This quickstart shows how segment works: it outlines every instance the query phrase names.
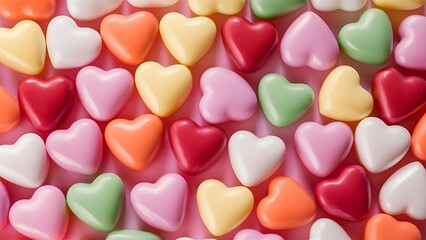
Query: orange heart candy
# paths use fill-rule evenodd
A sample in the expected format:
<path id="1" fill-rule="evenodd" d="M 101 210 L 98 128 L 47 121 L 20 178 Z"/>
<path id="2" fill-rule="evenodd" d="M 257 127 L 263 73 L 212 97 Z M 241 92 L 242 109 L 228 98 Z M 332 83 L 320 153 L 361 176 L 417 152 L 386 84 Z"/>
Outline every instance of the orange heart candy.
<path id="1" fill-rule="evenodd" d="M 0 86 L 0 133 L 9 131 L 15 127 L 16 127 L 20 120 L 20 111 L 18 103 L 7 91 L 7 90 Z"/>
<path id="2" fill-rule="evenodd" d="M 287 230 L 296 228 L 310 223 L 314 218 L 316 214 L 316 205 L 314 200 L 306 190 L 297 182 L 291 178 L 287 177 L 276 177 L 271 182 L 269 186 L 269 195 L 260 201 L 257 210 L 257 215 L 260 222 L 264 227 L 274 230 Z"/>
<path id="3" fill-rule="evenodd" d="M 421 240 L 421 234 L 418 228 L 413 224 L 409 222 L 402 221 L 398 221 L 390 215 L 384 214 L 377 214 L 370 218 L 366 225 L 364 239 L 367 240 L 383 240 L 387 239 L 410 240 Z"/>
<path id="4" fill-rule="evenodd" d="M 148 167 L 163 137 L 163 125 L 161 121 L 157 116 L 150 114 L 145 114 L 133 120 L 115 119 L 108 124 L 105 130 L 105 140 L 110 150 L 119 161 L 129 168 L 135 170 L 142 170 Z"/>
<path id="5" fill-rule="evenodd" d="M 103 41 L 111 52 L 121 61 L 126 64 L 133 65 L 137 65 L 143 62 L 143 61 L 149 52 L 153 44 L 158 32 L 158 22 L 156 18 L 152 13 L 144 11 L 140 11 L 129 16 L 125 16 L 114 14 L 105 17 L 101 24 L 100 31 Z"/>
<path id="6" fill-rule="evenodd" d="M 56 1 L 54 0 L 0 0 L 0 16 L 1 16 L 9 20 L 17 21 L 24 20 L 45 20 L 51 17 L 55 11 L 56 5 Z"/>
<path id="7" fill-rule="evenodd" d="M 426 112 L 419 121 L 416 126 L 413 132 L 412 136 L 411 147 L 414 154 L 417 158 L 421 159 L 426 161 Z"/>

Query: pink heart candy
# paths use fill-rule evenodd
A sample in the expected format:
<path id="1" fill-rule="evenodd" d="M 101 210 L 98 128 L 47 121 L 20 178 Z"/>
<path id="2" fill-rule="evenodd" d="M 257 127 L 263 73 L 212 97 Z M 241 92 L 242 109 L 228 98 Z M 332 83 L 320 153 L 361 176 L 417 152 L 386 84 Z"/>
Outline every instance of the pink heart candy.
<path id="1" fill-rule="evenodd" d="M 138 183 L 132 190 L 130 196 L 130 202 L 137 215 L 146 223 L 151 226 L 164 231 L 172 232 L 178 230 L 182 224 L 187 209 L 188 187 L 186 180 L 180 175 L 174 173 L 170 173 L 163 176 L 155 183 Z"/>
<path id="2" fill-rule="evenodd" d="M 332 173 L 347 156 L 353 143 L 353 134 L 351 128 L 343 122 L 334 122 L 324 126 L 314 122 L 305 122 L 299 126 L 296 130 L 294 138 L 294 142 L 296 150 L 305 167 L 314 175 L 320 177 L 325 177 Z"/>
<path id="3" fill-rule="evenodd" d="M 256 230 L 252 229 L 245 229 L 240 231 L 235 235 L 234 240 L 255 240 L 253 239 L 260 240 L 284 240 L 282 237 L 276 234 L 263 234 L 260 232 Z"/>
<path id="4" fill-rule="evenodd" d="M 2 182 L 0 182 L 0 230 L 4 228 L 7 222 L 9 209 L 10 207 L 10 202 L 9 195 L 7 191 L 7 190 Z"/>
<path id="5" fill-rule="evenodd" d="M 91 175 L 97 172 L 100 166 L 102 160 L 103 144 L 102 132 L 97 124 L 93 120 L 87 119 L 82 119 L 73 123 L 69 129 L 63 130 L 56 130 L 49 135 L 46 141 L 46 149 L 50 157 L 62 168 L 70 172 L 86 175 Z"/>
<path id="6" fill-rule="evenodd" d="M 212 124 L 218 124 L 230 121 L 243 121 L 248 119 L 255 113 L 257 105 L 257 98 L 255 93 L 246 80 L 236 73 L 227 69 L 220 67 L 214 67 L 205 71 L 201 77 L 200 83 L 203 94 L 199 104 L 199 108 L 202 116 L 206 121 Z"/>
<path id="7" fill-rule="evenodd" d="M 339 53 L 339 46 L 332 32 L 328 26 L 317 14 L 308 11 L 299 16 L 288 28 L 283 37 L 280 48 L 282 60 L 289 66 L 294 67 L 303 67 L 307 66 L 313 69 L 321 71 L 328 70 L 336 64 Z"/>
<path id="8" fill-rule="evenodd" d="M 114 116 L 118 114 L 129 99 L 132 93 L 134 83 L 132 74 L 125 69 L 117 68 L 107 71 L 105 71 L 97 67 L 89 66 L 80 70 L 76 78 L 76 85 L 79 96 L 84 107 L 93 118 L 99 121 L 106 121 L 111 120 Z"/>
<path id="9" fill-rule="evenodd" d="M 54 186 L 48 185 L 39 188 L 35 191 L 31 199 L 20 200 L 14 203 L 10 209 L 9 218 L 11 224 L 16 231 L 32 239 L 53 239 L 51 240 L 63 239 L 67 228 L 69 216 L 65 197 L 61 190 Z"/>

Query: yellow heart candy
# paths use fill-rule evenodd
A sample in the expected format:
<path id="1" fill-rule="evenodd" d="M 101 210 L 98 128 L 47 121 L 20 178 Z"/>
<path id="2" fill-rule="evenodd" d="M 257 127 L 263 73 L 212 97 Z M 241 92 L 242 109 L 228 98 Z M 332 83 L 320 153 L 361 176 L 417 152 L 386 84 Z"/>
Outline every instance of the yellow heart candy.
<path id="1" fill-rule="evenodd" d="M 239 226 L 249 215 L 252 210 L 254 203 L 254 199 L 253 195 L 249 189 L 241 186 L 229 188 L 225 186 L 221 181 L 210 179 L 201 183 L 197 191 L 197 201 L 199 212 L 204 223 L 210 232 L 215 236 L 221 236 L 231 231 Z"/>
<path id="2" fill-rule="evenodd" d="M 243 9 L 245 4 L 245 0 L 188 0 L 188 3 L 191 10 L 196 14 L 205 16 L 217 13 L 219 13 L 227 15 L 233 15 L 238 13 Z"/>
<path id="3" fill-rule="evenodd" d="M 43 70 L 45 61 L 46 51 L 46 43 L 44 34 L 41 28 L 36 22 L 28 20 L 18 22 L 12 29 L 4 28 L 0 28 L 0 63 L 14 70 L 25 74 L 34 75 L 38 74 Z"/>
<path id="4" fill-rule="evenodd" d="M 425 2 L 425 0 L 373 0 L 373 3 L 379 7 L 384 8 L 398 10 L 413 10 L 421 7 Z"/>
<path id="5" fill-rule="evenodd" d="M 336 120 L 345 121 L 358 121 L 368 116 L 371 112 L 373 108 L 373 99 L 370 93 L 360 85 L 360 78 L 358 72 L 350 66 L 341 66 L 336 68 L 328 75 L 321 88 L 319 95 L 319 110 L 322 115 Z"/>
<path id="6" fill-rule="evenodd" d="M 171 115 L 180 108 L 190 94 L 192 87 L 192 76 L 190 71 L 186 66 L 178 64 L 167 67 L 165 67 L 155 62 L 145 62 L 138 67 L 135 76 L 136 87 L 141 97 L 150 110 L 156 115 L 160 117 L 167 117 Z"/>
<path id="7" fill-rule="evenodd" d="M 170 53 L 182 64 L 189 66 L 194 64 L 205 55 L 212 45 L 215 39 L 216 33 L 216 27 L 214 22 L 210 18 L 204 17 L 187 18 L 179 13 L 172 12 L 165 15 L 160 22 L 160 33 L 163 41 Z"/>

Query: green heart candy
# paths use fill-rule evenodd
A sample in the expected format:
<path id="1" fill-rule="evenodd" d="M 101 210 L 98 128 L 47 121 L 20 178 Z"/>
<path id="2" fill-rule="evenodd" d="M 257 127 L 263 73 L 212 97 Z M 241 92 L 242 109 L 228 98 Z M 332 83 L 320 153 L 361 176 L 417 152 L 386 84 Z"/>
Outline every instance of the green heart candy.
<path id="1" fill-rule="evenodd" d="M 277 127 L 284 127 L 293 123 L 305 115 L 305 114 L 313 104 L 314 98 L 313 90 L 307 84 L 292 84 L 280 74 L 271 73 L 265 76 L 260 81 L 258 89 L 259 100 L 264 113 L 270 122 Z"/>
<path id="2" fill-rule="evenodd" d="M 124 190 L 122 179 L 113 173 L 105 173 L 98 176 L 91 184 L 81 183 L 77 183 L 71 186 L 67 193 L 66 200 L 71 211 L 81 220 L 90 226 L 100 231 L 109 231 L 113 229 L 119 220 L 121 213 Z"/>
<path id="3" fill-rule="evenodd" d="M 270 19 L 275 18 L 294 11 L 306 4 L 307 0 L 251 0 L 250 4 L 252 11 L 254 15 L 260 18 L 266 19 Z"/>
<path id="4" fill-rule="evenodd" d="M 390 56 L 392 51 L 393 37 L 392 25 L 389 18 L 385 12 L 379 9 L 373 8 L 364 12 L 360 17 L 358 22 L 347 24 L 340 30 L 338 38 L 339 44 L 342 50 L 353 59 L 366 64 L 379 65 L 385 63 Z"/>
<path id="5" fill-rule="evenodd" d="M 161 240 L 161 238 L 155 234 L 143 231 L 131 230 L 118 230 L 110 233 L 106 238 L 106 240 Z"/>

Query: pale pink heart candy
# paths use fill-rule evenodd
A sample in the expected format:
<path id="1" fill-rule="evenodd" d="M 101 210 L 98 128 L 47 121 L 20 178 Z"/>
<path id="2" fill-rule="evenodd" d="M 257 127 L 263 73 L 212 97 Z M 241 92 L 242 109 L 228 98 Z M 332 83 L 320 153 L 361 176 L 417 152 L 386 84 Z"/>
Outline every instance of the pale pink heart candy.
<path id="1" fill-rule="evenodd" d="M 49 135 L 46 141 L 46 149 L 50 157 L 62 168 L 70 172 L 86 175 L 91 175 L 97 172 L 100 166 L 102 160 L 103 144 L 102 132 L 97 124 L 93 120 L 87 119 L 80 119 L 72 124 L 69 129 L 63 130 L 56 130 Z"/>
<path id="2" fill-rule="evenodd" d="M 308 11 L 299 16 L 288 28 L 283 37 L 280 48 L 282 60 L 289 66 L 297 68 L 307 66 L 315 70 L 323 71 L 329 69 L 335 65 L 337 61 L 339 53 L 339 46 L 332 32 L 328 26 L 317 14 Z"/>
<path id="3" fill-rule="evenodd" d="M 188 186 L 186 180 L 180 175 L 174 173 L 170 173 L 163 176 L 155 183 L 139 183 L 133 188 L 130 194 L 130 201 L 132 206 L 136 213 L 144 222 L 153 227 L 165 231 L 172 232 L 178 230 L 182 224 L 184 219 L 187 207 L 188 191 Z"/>
<path id="4" fill-rule="evenodd" d="M 276 234 L 263 234 L 260 232 L 253 229 L 245 229 L 240 231 L 235 235 L 234 240 L 255 240 L 253 239 L 260 240 L 284 240 L 282 237 Z"/>
<path id="5" fill-rule="evenodd" d="M 10 207 L 10 201 L 9 196 L 7 190 L 2 182 L 0 180 L 0 230 L 4 228 L 7 222 L 9 209 Z"/>
<path id="6" fill-rule="evenodd" d="M 205 71 L 201 77 L 200 83 L 203 94 L 199 104 L 199 108 L 202 116 L 206 121 L 212 124 L 218 124 L 230 121 L 243 121 L 248 119 L 255 113 L 257 105 L 257 98 L 255 93 L 249 84 L 241 76 L 234 72 L 221 67 L 214 67 Z"/>
<path id="7" fill-rule="evenodd" d="M 294 140 L 295 147 L 300 158 L 307 169 L 316 176 L 321 177 L 325 177 L 332 173 L 347 156 L 353 143 L 353 134 L 351 128 L 343 122 L 334 122 L 324 126 L 315 122 L 305 122 L 296 129 Z"/>
<path id="8" fill-rule="evenodd" d="M 105 71 L 97 67 L 89 66 L 80 70 L 76 78 L 76 83 L 78 94 L 83 105 L 90 115 L 95 119 L 99 121 L 106 121 L 111 120 L 114 116 L 118 114 L 129 99 L 132 93 L 134 82 L 132 74 L 125 69 L 117 68 L 107 71 Z"/>
<path id="9" fill-rule="evenodd" d="M 35 191 L 31 199 L 19 200 L 12 205 L 9 215 L 9 221 L 15 230 L 29 238 L 34 239 L 56 240 L 64 238 L 68 224 L 69 215 L 65 197 L 61 190 L 54 186 L 49 185 L 45 185 Z"/>

